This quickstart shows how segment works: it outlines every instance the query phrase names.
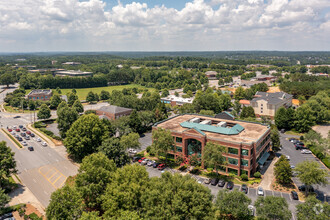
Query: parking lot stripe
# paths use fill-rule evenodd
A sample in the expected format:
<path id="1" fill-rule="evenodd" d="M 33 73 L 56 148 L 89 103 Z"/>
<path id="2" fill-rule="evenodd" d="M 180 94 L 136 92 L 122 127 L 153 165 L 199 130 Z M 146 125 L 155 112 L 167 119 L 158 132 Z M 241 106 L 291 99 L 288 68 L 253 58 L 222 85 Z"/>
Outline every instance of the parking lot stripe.
<path id="1" fill-rule="evenodd" d="M 52 183 L 54 184 L 63 176 L 61 175 Z"/>

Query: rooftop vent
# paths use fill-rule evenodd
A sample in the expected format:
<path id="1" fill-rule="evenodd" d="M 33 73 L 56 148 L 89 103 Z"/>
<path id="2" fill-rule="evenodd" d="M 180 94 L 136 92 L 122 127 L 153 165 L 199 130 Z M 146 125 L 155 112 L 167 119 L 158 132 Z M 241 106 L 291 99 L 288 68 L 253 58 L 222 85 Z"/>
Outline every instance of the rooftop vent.
<path id="1" fill-rule="evenodd" d="M 201 122 L 200 123 L 200 124 L 209 125 L 213 124 L 212 123 L 212 121 L 210 120 L 205 120 Z"/>
<path id="2" fill-rule="evenodd" d="M 189 122 L 194 123 L 200 123 L 200 118 L 194 118 L 189 121 Z"/>
<path id="3" fill-rule="evenodd" d="M 226 127 L 227 126 L 227 122 L 222 121 L 223 122 L 219 122 L 217 125 L 217 127 Z"/>

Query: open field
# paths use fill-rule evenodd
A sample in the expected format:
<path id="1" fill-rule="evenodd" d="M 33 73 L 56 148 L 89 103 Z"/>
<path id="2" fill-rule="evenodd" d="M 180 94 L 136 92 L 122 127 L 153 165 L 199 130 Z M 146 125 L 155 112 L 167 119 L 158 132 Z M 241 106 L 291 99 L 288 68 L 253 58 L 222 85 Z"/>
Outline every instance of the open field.
<path id="1" fill-rule="evenodd" d="M 78 97 L 81 100 L 85 100 L 88 93 L 88 92 L 92 91 L 99 94 L 103 90 L 107 91 L 111 93 L 114 90 L 121 90 L 125 88 L 131 88 L 146 89 L 146 87 L 136 84 L 129 84 L 127 85 L 120 85 L 114 86 L 100 87 L 86 88 L 76 89 Z M 71 89 L 61 89 L 62 94 L 65 95 L 73 90 Z M 153 91 L 156 89 L 152 88 L 148 88 L 149 91 Z M 53 90 L 53 94 L 57 94 L 56 90 L 54 88 Z M 27 94 L 32 90 L 26 90 L 26 94 Z"/>

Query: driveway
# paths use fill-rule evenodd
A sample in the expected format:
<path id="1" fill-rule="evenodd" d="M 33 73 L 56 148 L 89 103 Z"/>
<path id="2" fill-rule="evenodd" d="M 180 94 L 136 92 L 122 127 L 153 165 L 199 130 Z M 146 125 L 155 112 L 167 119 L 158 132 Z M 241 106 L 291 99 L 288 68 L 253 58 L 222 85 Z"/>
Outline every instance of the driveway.
<path id="1" fill-rule="evenodd" d="M 141 145 L 141 149 L 139 151 L 147 150 L 145 149 L 152 144 L 152 133 L 150 132 L 147 133 L 145 133 L 140 137 L 139 141 Z"/>

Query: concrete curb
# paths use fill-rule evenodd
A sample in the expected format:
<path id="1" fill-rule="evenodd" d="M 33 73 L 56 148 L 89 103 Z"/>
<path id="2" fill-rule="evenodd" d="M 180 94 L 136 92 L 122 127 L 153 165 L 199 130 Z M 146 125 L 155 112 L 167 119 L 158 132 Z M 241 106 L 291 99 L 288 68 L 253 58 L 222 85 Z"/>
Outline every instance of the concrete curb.
<path id="1" fill-rule="evenodd" d="M 46 136 L 37 130 L 38 129 L 33 128 L 31 124 L 28 124 L 27 127 L 31 130 L 46 142 L 47 142 L 50 147 L 54 148 L 56 147 L 54 143 Z"/>

